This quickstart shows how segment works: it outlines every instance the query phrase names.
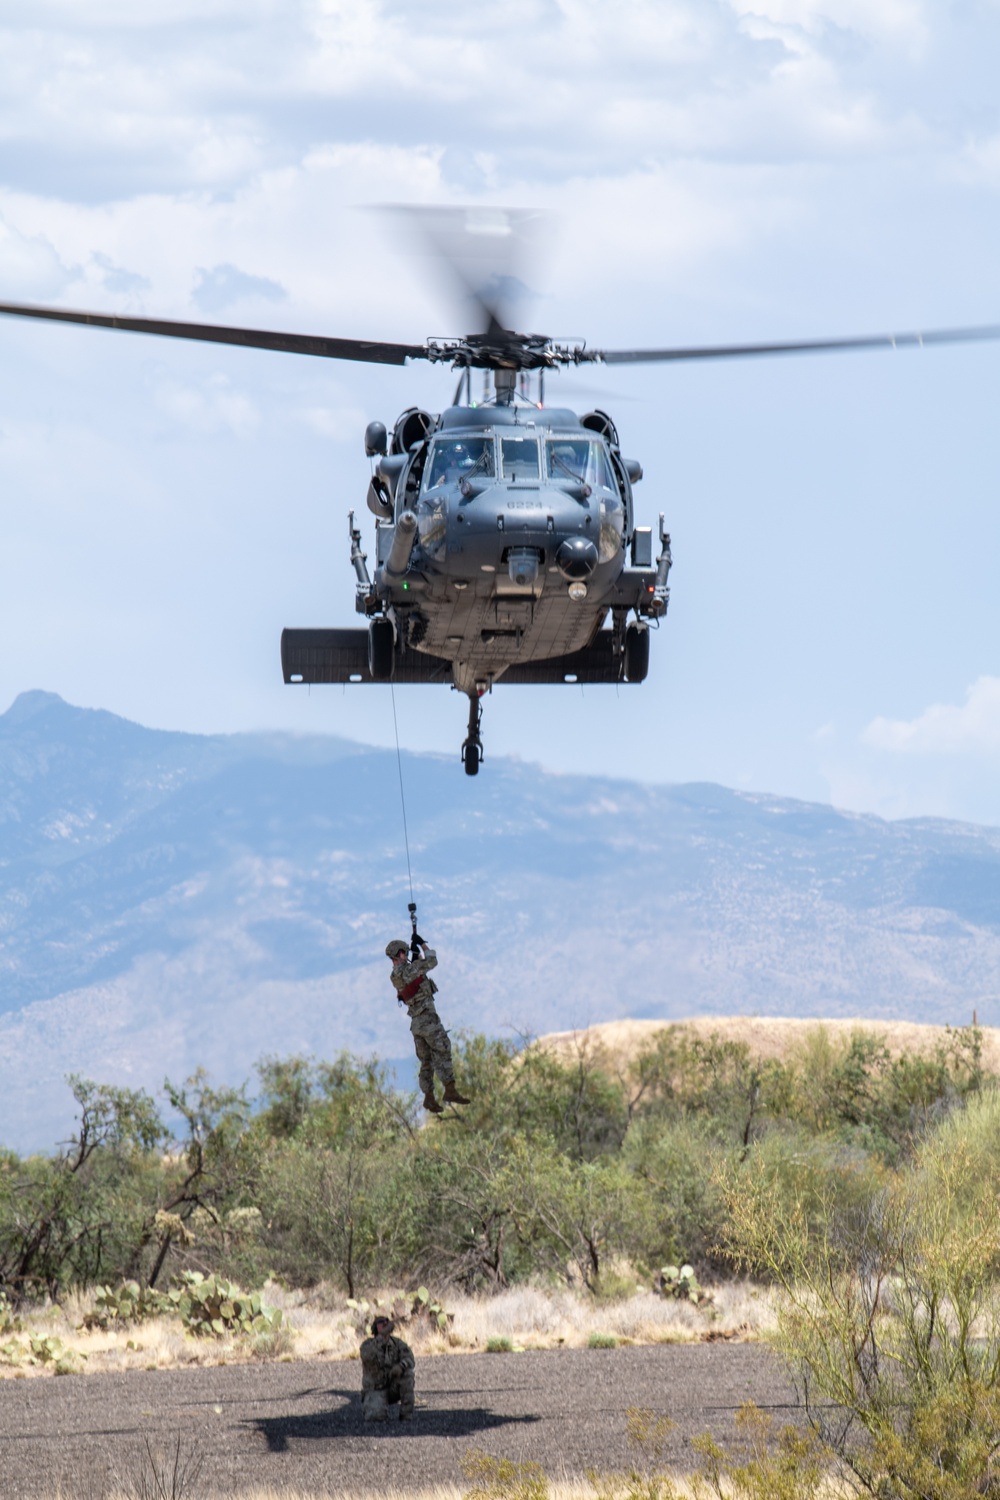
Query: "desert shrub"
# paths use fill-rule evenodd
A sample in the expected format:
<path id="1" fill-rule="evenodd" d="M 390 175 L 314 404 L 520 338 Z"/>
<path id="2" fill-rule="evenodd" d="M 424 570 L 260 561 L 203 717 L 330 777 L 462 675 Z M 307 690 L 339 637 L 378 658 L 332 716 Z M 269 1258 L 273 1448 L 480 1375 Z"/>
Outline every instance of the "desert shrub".
<path id="1" fill-rule="evenodd" d="M 595 1301 L 602 1304 L 613 1304 L 622 1302 L 630 1298 L 635 1294 L 638 1285 L 635 1275 L 618 1269 L 614 1266 L 605 1266 L 593 1284 L 591 1290 Z"/>
<path id="2" fill-rule="evenodd" d="M 865 1491 L 890 1500 L 961 1500 L 989 1490 L 1000 1421 L 1000 1310 L 994 1276 L 1000 1253 L 1000 1207 L 991 1181 L 980 1176 L 981 1159 L 974 1146 L 988 1139 L 996 1118 L 984 1103 L 965 1138 L 956 1120 L 921 1144 L 909 1171 L 885 1175 L 862 1196 L 828 1213 L 822 1238 L 814 1234 L 807 1207 L 786 1194 L 758 1160 L 726 1179 L 730 1254 L 780 1286 L 780 1345 L 796 1370 L 812 1424 Z"/>
<path id="3" fill-rule="evenodd" d="M 939 1174 L 946 1159 L 961 1160 L 965 1165 L 965 1171 L 950 1178 L 954 1212 L 959 1219 L 965 1214 L 975 1218 L 985 1196 L 1000 1197 L 1000 1092 L 991 1087 L 969 1100 L 965 1108 L 952 1112 L 928 1138 L 922 1147 L 918 1161 L 918 1174 Z"/>
<path id="4" fill-rule="evenodd" d="M 732 1147 L 724 1147 L 714 1140 L 703 1119 L 680 1119 L 672 1121 L 651 1116 L 638 1119 L 630 1130 L 623 1149 L 623 1158 L 636 1178 L 637 1204 L 644 1209 L 640 1241 L 633 1249 L 634 1260 L 649 1266 L 660 1266 L 665 1258 L 679 1262 L 688 1259 L 702 1267 L 712 1262 L 712 1252 L 722 1230 L 723 1210 L 716 1179 L 719 1164 L 727 1159 Z"/>
<path id="5" fill-rule="evenodd" d="M 164 1452 L 154 1447 L 148 1436 L 143 1438 L 141 1445 L 112 1469 L 113 1493 L 123 1500 L 182 1500 L 196 1489 L 204 1462 L 204 1455 L 196 1448 L 185 1450 L 179 1433 L 171 1448 Z"/>
<path id="6" fill-rule="evenodd" d="M 672 1122 L 696 1119 L 704 1124 L 706 1133 L 722 1145 L 746 1147 L 759 1136 L 769 1119 L 783 1117 L 793 1092 L 792 1080 L 783 1062 L 755 1057 L 747 1043 L 722 1038 L 714 1033 L 706 1038 L 679 1027 L 670 1027 L 657 1034 L 651 1044 L 640 1052 L 629 1068 L 633 1091 L 633 1113 L 638 1116 Z"/>
<path id="7" fill-rule="evenodd" d="M 589 1335 L 587 1347 L 593 1349 L 612 1349 L 618 1347 L 618 1338 L 614 1335 L 598 1331 L 594 1331 Z"/>
<path id="8" fill-rule="evenodd" d="M 272 1270 L 295 1286 L 311 1286 L 328 1279 L 354 1297 L 364 1285 L 383 1284 L 388 1278 L 403 1279 L 415 1256 L 415 1189 L 411 1174 L 404 1169 L 411 1154 L 404 1148 L 363 1148 L 353 1145 L 337 1151 L 307 1138 L 273 1143 L 264 1155 L 258 1196 L 265 1226 L 256 1247 L 258 1268 Z"/>
<path id="9" fill-rule="evenodd" d="M 720 1234 L 720 1250 L 732 1260 L 733 1203 L 740 1192 L 746 1192 L 752 1201 L 767 1199 L 781 1224 L 796 1224 L 795 1250 L 805 1257 L 816 1256 L 825 1265 L 827 1257 L 834 1256 L 845 1226 L 866 1215 L 870 1203 L 883 1189 L 890 1177 L 877 1160 L 830 1137 L 809 1137 L 799 1129 L 774 1130 L 761 1140 L 744 1162 L 730 1160 L 717 1168 L 717 1182 L 726 1200 L 726 1212 Z M 772 1272 L 762 1265 L 757 1273 L 768 1277 Z M 793 1240 L 781 1241 L 791 1247 Z"/>
<path id="10" fill-rule="evenodd" d="M 833 1038 L 824 1026 L 813 1027 L 790 1062 L 796 1093 L 787 1113 L 805 1123 L 812 1133 L 832 1133 L 854 1146 L 875 1153 L 888 1163 L 897 1164 L 949 1111 L 977 1094 L 983 1086 L 982 1037 L 977 1027 L 948 1029 L 930 1053 L 891 1055 L 883 1036 L 862 1028 L 845 1037 Z"/>
<path id="11" fill-rule="evenodd" d="M 549 1483 L 542 1466 L 533 1462 L 518 1463 L 507 1459 L 497 1458 L 476 1449 L 469 1449 L 462 1458 L 462 1469 L 472 1486 L 466 1491 L 466 1500 L 549 1500 Z"/>
<path id="12" fill-rule="evenodd" d="M 582 1039 L 575 1055 L 564 1057 L 534 1043 L 520 1048 L 512 1042 L 465 1034 L 454 1043 L 456 1071 L 472 1097 L 472 1105 L 462 1114 L 467 1131 L 497 1142 L 517 1137 L 527 1142 L 545 1141 L 575 1160 L 590 1160 L 619 1150 L 628 1126 L 626 1092 L 622 1080 L 612 1075 L 603 1054 L 587 1039 Z"/>
<path id="13" fill-rule="evenodd" d="M 536 1149 L 519 1153 L 514 1181 L 515 1220 L 520 1238 L 530 1246 L 537 1269 L 565 1274 L 592 1292 L 599 1285 L 601 1276 L 611 1269 L 615 1260 L 627 1259 L 645 1221 L 646 1205 L 642 1188 L 621 1158 L 580 1162 L 552 1149 L 546 1152 Z"/>
<path id="14" fill-rule="evenodd" d="M 151 1153 L 165 1140 L 165 1131 L 152 1100 L 146 1094 L 71 1078 L 70 1083 L 79 1114 L 74 1136 L 54 1157 L 7 1158 L 0 1176 L 0 1283 L 16 1300 L 46 1294 L 55 1296 L 72 1284 L 89 1285 L 107 1275 L 120 1275 L 136 1256 L 148 1214 Z"/>
<path id="15" fill-rule="evenodd" d="M 20 1317 L 16 1313 L 9 1299 L 4 1293 L 0 1293 L 0 1335 L 20 1332 L 22 1326 Z"/>
<path id="16" fill-rule="evenodd" d="M 144 1095 L 71 1079 L 79 1119 L 71 1142 L 52 1157 L 0 1154 L 0 1289 L 9 1300 L 0 1331 L 24 1299 L 80 1286 L 156 1288 L 183 1271 L 258 1286 L 272 1273 L 299 1287 L 329 1281 L 356 1300 L 371 1286 L 432 1284 L 444 1300 L 451 1286 L 487 1292 L 536 1278 L 582 1286 L 599 1299 L 620 1294 L 618 1266 L 634 1266 L 644 1279 L 666 1265 L 690 1263 L 700 1277 L 730 1265 L 716 1251 L 728 1244 L 726 1185 L 740 1176 L 773 1194 L 787 1220 L 801 1215 L 812 1250 L 849 1244 L 843 1229 L 895 1170 L 908 1171 L 933 1139 L 961 1141 L 1000 1195 L 1000 1132 L 989 1114 L 978 1031 L 950 1031 L 929 1055 L 894 1059 L 876 1033 L 837 1039 L 818 1027 L 784 1064 L 762 1061 L 746 1045 L 669 1026 L 628 1066 L 617 1064 L 585 1037 L 573 1055 L 470 1035 L 456 1041 L 457 1062 L 475 1101 L 458 1119 L 429 1129 L 378 1059 L 262 1058 L 255 1106 L 242 1088 L 214 1088 L 202 1072 L 164 1092 L 182 1127 L 171 1140 L 152 1101 Z M 101 1302 L 106 1318 L 131 1316 L 139 1304 L 130 1292 L 118 1310 Z"/>
<path id="17" fill-rule="evenodd" d="M 442 1130 L 426 1131 L 407 1162 L 407 1190 L 412 1211 L 410 1251 L 412 1272 L 441 1284 L 455 1284 L 470 1292 L 494 1291 L 531 1275 L 539 1261 L 526 1229 L 527 1219 L 521 1204 L 522 1185 L 532 1155 L 548 1156 L 544 1149 L 530 1147 L 521 1136 L 491 1136 L 487 1131 L 453 1133 Z"/>
<path id="18" fill-rule="evenodd" d="M 790 1425 L 777 1429 L 772 1417 L 751 1402 L 741 1407 L 736 1416 L 737 1442 L 735 1452 L 728 1451 L 707 1434 L 695 1439 L 692 1444 L 700 1462 L 694 1492 L 703 1496 L 706 1491 L 717 1500 L 811 1500 L 829 1488 L 829 1453 L 815 1435 Z"/>

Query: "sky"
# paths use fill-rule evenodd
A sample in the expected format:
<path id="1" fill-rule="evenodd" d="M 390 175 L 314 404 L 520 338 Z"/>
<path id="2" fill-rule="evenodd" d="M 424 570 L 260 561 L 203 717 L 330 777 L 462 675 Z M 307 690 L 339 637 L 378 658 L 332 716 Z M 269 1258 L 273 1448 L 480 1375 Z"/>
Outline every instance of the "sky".
<path id="1" fill-rule="evenodd" d="M 609 348 L 844 335 L 1000 322 L 1000 4 L 995 0 L 679 0 L 514 0 L 491 8 L 390 0 L 0 0 L 0 299 L 410 342 L 464 332 L 462 314 L 378 203 L 511 205 L 545 211 L 550 236 L 529 278 L 532 329 Z M 640 524 L 665 514 L 675 553 L 670 614 L 652 641 L 650 677 L 639 687 L 497 688 L 484 707 L 485 758 L 510 753 L 553 769 L 671 782 L 712 781 L 896 817 L 935 815 L 1000 824 L 1000 425 L 1000 344 L 637 369 L 595 367 L 550 381 L 551 401 L 613 412 L 624 448 L 646 471 L 635 497 Z M 282 626 L 355 625 L 347 511 L 357 510 L 370 547 L 364 424 L 450 403 L 456 377 L 437 367 L 376 368 L 3 319 L 0 329 L 0 708 L 36 687 L 158 727 L 206 732 L 287 729 L 393 744 L 390 690 L 284 687 L 277 654 Z M 395 695 L 403 748 L 459 755 L 466 701 L 444 688 L 399 688 Z"/>

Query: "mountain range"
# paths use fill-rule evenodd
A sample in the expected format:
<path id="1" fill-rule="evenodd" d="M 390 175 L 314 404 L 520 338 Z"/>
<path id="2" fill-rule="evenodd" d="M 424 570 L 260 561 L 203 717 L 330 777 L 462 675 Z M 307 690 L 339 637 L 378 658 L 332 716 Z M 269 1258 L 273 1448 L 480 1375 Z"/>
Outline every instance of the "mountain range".
<path id="1" fill-rule="evenodd" d="M 154 1090 L 203 1066 L 218 1083 L 246 1080 L 262 1055 L 377 1053 L 409 1084 L 414 1072 L 406 1021 L 389 987 L 384 942 L 407 931 L 410 890 L 400 796 L 400 768 L 405 792 L 410 861 L 421 930 L 439 951 L 439 1007 L 446 1026 L 532 1036 L 622 1017 L 675 1019 L 700 1014 L 879 1017 L 952 1024 L 1000 1022 L 1000 830 L 934 819 L 894 821 L 704 784 L 669 786 L 553 774 L 517 760 L 491 760 L 473 780 L 450 758 L 381 751 L 332 737 L 270 733 L 206 736 L 151 730 L 102 711 L 76 708 L 49 692 L 27 692 L 0 719 L 0 1141 L 16 1150 L 47 1149 L 71 1127 L 73 1103 L 63 1081 L 68 1073 Z"/>

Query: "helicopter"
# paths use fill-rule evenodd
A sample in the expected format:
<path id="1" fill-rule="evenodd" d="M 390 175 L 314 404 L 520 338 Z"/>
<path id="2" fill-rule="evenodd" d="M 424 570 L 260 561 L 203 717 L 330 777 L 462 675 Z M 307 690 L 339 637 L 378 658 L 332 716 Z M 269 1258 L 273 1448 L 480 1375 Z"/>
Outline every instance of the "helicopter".
<path id="1" fill-rule="evenodd" d="M 560 369 L 922 346 L 999 339 L 998 325 L 765 343 L 613 350 L 516 331 L 505 325 L 503 279 L 494 272 L 492 292 L 463 270 L 462 253 L 523 228 L 525 211 L 493 210 L 485 220 L 461 209 L 432 210 L 429 239 L 473 303 L 478 332 L 416 344 L 370 341 L 0 303 L 0 314 L 396 367 L 421 359 L 459 372 L 453 403 L 437 414 L 410 406 L 389 429 L 377 419 L 366 426 L 363 447 L 373 466 L 365 502 L 375 518 L 375 567 L 371 574 L 353 511 L 349 513 L 350 558 L 356 575 L 355 610 L 367 620 L 361 628 L 285 628 L 281 638 L 281 666 L 286 684 L 398 682 L 448 684 L 469 698 L 468 730 L 460 753 L 466 775 L 477 775 L 482 761 L 482 698 L 498 684 L 640 684 L 649 673 L 650 633 L 668 614 L 671 540 L 660 513 L 655 559 L 653 527 L 637 524 L 632 488 L 642 479 L 642 464 L 623 456 L 615 422 L 599 408 L 582 414 L 545 403 L 545 375 Z M 472 371 L 493 382 L 477 403 L 472 396 Z"/>

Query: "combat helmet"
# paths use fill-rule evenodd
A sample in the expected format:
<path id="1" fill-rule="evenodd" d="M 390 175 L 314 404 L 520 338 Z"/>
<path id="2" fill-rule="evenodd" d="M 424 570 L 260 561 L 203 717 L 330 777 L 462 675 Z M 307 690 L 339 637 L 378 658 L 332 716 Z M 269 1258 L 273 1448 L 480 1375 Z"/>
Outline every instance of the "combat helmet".
<path id="1" fill-rule="evenodd" d="M 388 957 L 393 958 L 401 952 L 405 953 L 408 949 L 408 945 L 403 939 L 393 939 L 386 945 L 385 952 Z"/>
<path id="2" fill-rule="evenodd" d="M 394 1332 L 395 1324 L 393 1320 L 384 1314 L 377 1314 L 373 1320 L 370 1331 L 372 1336 L 377 1336 L 377 1331 L 379 1323 L 384 1322 L 388 1324 L 388 1331 L 390 1335 Z"/>

